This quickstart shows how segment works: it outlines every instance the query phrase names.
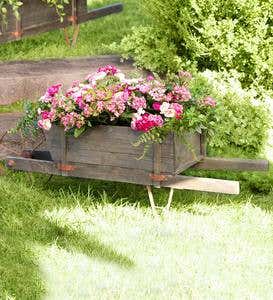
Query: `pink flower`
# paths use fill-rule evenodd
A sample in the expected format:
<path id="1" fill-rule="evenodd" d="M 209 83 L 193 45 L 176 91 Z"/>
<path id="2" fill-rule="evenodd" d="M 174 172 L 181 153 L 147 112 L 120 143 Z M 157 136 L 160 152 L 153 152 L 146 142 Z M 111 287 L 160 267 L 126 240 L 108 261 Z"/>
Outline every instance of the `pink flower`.
<path id="1" fill-rule="evenodd" d="M 98 101 L 97 104 L 97 108 L 99 112 L 102 112 L 104 108 L 104 102 L 102 101 Z"/>
<path id="2" fill-rule="evenodd" d="M 175 114 L 176 119 L 180 119 L 183 113 L 183 106 L 180 104 L 176 103 L 172 103 L 171 105 L 171 109 L 172 107 L 175 111 L 175 113 L 176 115 Z"/>
<path id="3" fill-rule="evenodd" d="M 52 97 L 58 93 L 62 86 L 62 84 L 55 84 L 57 85 L 52 85 L 52 86 L 48 88 L 46 93 L 51 97 Z"/>
<path id="4" fill-rule="evenodd" d="M 146 132 L 150 130 L 155 127 L 162 127 L 164 122 L 161 116 L 159 115 L 154 115 L 146 113 L 140 116 L 133 117 L 131 124 L 131 128 L 134 130 L 139 131 Z"/>
<path id="5" fill-rule="evenodd" d="M 126 92 L 119 92 L 115 94 L 114 94 L 110 102 L 106 104 L 106 108 L 112 113 L 113 113 L 115 117 L 118 117 L 125 111 L 128 98 L 128 93 Z"/>
<path id="6" fill-rule="evenodd" d="M 111 65 L 106 65 L 106 66 L 98 68 L 97 72 L 104 72 L 108 75 L 114 75 L 119 71 L 115 66 Z"/>
<path id="7" fill-rule="evenodd" d="M 161 103 L 157 102 L 155 102 L 152 104 L 152 108 L 157 111 L 160 111 Z"/>
<path id="8" fill-rule="evenodd" d="M 41 111 L 40 113 L 42 120 L 48 119 L 49 117 L 49 112 L 47 111 Z"/>
<path id="9" fill-rule="evenodd" d="M 139 110 L 140 108 L 144 108 L 142 109 L 146 108 L 147 104 L 146 103 L 146 99 L 143 97 L 134 97 L 132 101 L 131 107 L 136 110 Z"/>
<path id="10" fill-rule="evenodd" d="M 164 101 L 165 97 L 166 97 L 165 93 L 166 91 L 165 87 L 164 87 L 158 86 L 160 87 L 156 87 L 149 91 L 149 95 L 156 101 Z"/>
<path id="11" fill-rule="evenodd" d="M 52 125 L 50 120 L 48 119 L 42 119 L 44 120 L 39 120 L 38 122 L 38 126 L 43 129 L 48 131 L 49 130 L 50 130 Z"/>
<path id="12" fill-rule="evenodd" d="M 151 88 L 149 85 L 145 84 L 140 84 L 135 87 L 140 91 L 140 92 L 144 94 L 148 93 Z"/>
<path id="13" fill-rule="evenodd" d="M 188 88 L 184 86 L 181 86 L 175 85 L 172 92 L 173 96 L 173 98 L 177 101 L 189 101 L 191 98 L 191 94 Z"/>
<path id="14" fill-rule="evenodd" d="M 209 106 L 214 107 L 216 106 L 216 100 L 209 96 L 207 96 L 207 97 L 203 99 L 203 103 L 205 106 Z"/>
<path id="15" fill-rule="evenodd" d="M 155 79 L 153 75 L 149 74 L 151 75 L 148 75 L 146 79 L 148 80 L 146 81 L 151 81 Z"/>

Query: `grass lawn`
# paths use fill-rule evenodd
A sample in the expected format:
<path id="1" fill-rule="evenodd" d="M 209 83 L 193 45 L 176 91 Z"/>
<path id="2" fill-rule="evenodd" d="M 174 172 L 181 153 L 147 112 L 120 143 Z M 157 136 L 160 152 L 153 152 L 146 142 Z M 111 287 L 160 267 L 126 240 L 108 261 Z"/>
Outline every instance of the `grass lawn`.
<path id="1" fill-rule="evenodd" d="M 50 58 L 59 58 L 79 56 L 86 56 L 113 53 L 113 49 L 108 47 L 114 42 L 118 44 L 121 40 L 130 30 L 131 26 L 135 26 L 146 23 L 146 21 L 141 12 L 138 1 L 134 0 L 124 0 L 120 2 L 124 3 L 124 11 L 118 14 L 114 14 L 97 20 L 81 24 L 81 28 L 77 45 L 75 48 L 68 48 L 65 43 L 63 32 L 62 30 L 57 30 L 42 34 L 26 38 L 22 40 L 5 44 L 0 44 L 0 61 L 26 59 L 28 60 Z M 89 8 L 96 8 L 119 2 L 120 1 L 108 0 L 88 0 Z"/>
<path id="2" fill-rule="evenodd" d="M 273 273 L 273 191 L 266 195 L 253 194 L 250 190 L 248 178 L 258 175 L 231 173 L 218 173 L 218 177 L 240 179 L 242 183 L 242 192 L 240 196 L 230 196 L 181 191 L 176 191 L 172 211 L 157 218 L 152 216 L 145 189 L 140 186 L 106 182 L 56 177 L 45 187 L 45 175 L 35 175 L 31 184 L 24 173 L 15 173 L 7 172 L 0 180 L 0 299 L 114 299 L 272 299 Z M 166 202 L 167 190 L 155 190 L 155 196 L 161 206 Z M 217 174 L 207 173 L 213 177 Z"/>

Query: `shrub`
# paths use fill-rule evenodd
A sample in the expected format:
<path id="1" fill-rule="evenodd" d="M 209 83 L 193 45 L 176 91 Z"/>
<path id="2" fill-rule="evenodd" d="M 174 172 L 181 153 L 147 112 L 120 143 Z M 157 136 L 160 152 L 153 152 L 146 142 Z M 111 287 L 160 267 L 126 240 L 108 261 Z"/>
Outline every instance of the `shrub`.
<path id="1" fill-rule="evenodd" d="M 273 33 L 272 29 L 273 21 L 273 2 L 266 0 L 221 0 L 217 1 L 211 0 L 142 0 L 142 4 L 145 11 L 150 18 L 152 25 L 147 27 L 134 28 L 131 35 L 125 38 L 122 44 L 125 54 L 132 55 L 138 64 L 158 72 L 163 72 L 167 69 L 175 72 L 190 61 L 196 63 L 199 70 L 212 69 L 210 70 L 235 69 L 240 73 L 243 87 L 253 84 L 262 85 L 267 89 L 271 88 L 273 77 Z M 173 62 L 177 62 L 179 66 L 175 67 Z"/>
<path id="2" fill-rule="evenodd" d="M 254 156 L 258 154 L 262 151 L 267 139 L 268 131 L 271 126 L 272 121 L 270 116 L 270 112 L 265 102 L 256 95 L 255 90 L 249 90 L 243 89 L 237 77 L 231 77 L 226 73 L 219 73 L 206 70 L 202 75 L 206 79 L 215 90 L 214 95 L 221 103 L 218 108 L 216 113 L 217 125 L 215 128 L 214 134 L 210 142 L 210 146 L 214 148 L 224 149 L 231 146 L 240 147 L 244 152 Z"/>

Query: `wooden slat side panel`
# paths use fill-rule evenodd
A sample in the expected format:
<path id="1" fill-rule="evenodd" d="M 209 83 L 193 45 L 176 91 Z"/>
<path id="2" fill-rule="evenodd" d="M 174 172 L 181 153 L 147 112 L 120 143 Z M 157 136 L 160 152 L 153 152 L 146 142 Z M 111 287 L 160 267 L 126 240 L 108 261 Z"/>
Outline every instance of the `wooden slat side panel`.
<path id="1" fill-rule="evenodd" d="M 250 171 L 268 171 L 269 167 L 269 162 L 266 160 L 259 160 L 243 159 L 235 158 L 229 159 L 225 158 L 221 158 L 205 157 L 204 159 L 195 165 L 194 164 L 194 168 L 198 169 L 211 170 L 229 170 Z"/>
<path id="2" fill-rule="evenodd" d="M 139 136 L 138 132 L 133 131 L 128 127 L 106 126 L 98 126 L 97 128 L 91 129 L 82 136 L 76 139 L 72 137 L 68 139 L 68 150 L 67 157 L 68 161 L 73 162 L 118 166 L 127 168 L 148 170 L 152 172 L 153 168 L 153 147 L 151 146 L 149 150 L 142 159 L 138 159 L 142 156 L 144 150 L 143 146 L 137 147 L 133 145 Z M 169 150 L 168 144 L 165 144 L 165 156 L 167 157 L 162 164 L 162 170 L 169 173 L 172 162 L 172 156 Z M 165 142 L 168 143 L 169 139 Z"/>
<path id="3" fill-rule="evenodd" d="M 22 24 L 23 29 L 30 27 L 30 26 L 42 24 L 49 21 L 49 20 L 53 22 L 58 20 L 59 18 L 54 7 L 50 7 L 43 2 L 39 0 L 23 0 L 23 4 L 21 8 L 21 12 Z"/>
<path id="4" fill-rule="evenodd" d="M 240 191 L 239 182 L 235 181 L 224 180 L 208 178 L 194 177 L 177 175 L 165 182 L 162 182 L 161 186 L 177 189 L 181 189 L 208 192 L 231 194 L 238 195 Z"/>
<path id="5" fill-rule="evenodd" d="M 76 162 L 83 163 L 87 163 L 99 165 L 117 166 L 134 169 L 140 169 L 149 171 L 153 173 L 153 161 L 151 157 L 144 156 L 143 158 L 139 159 L 134 155 L 125 153 L 110 152 L 98 151 L 92 151 L 94 150 L 88 152 L 90 153 L 79 154 L 77 159 L 76 156 L 73 152 L 73 159 L 71 159 L 70 150 L 68 153 L 68 163 Z M 165 158 L 162 162 L 161 167 L 161 171 L 167 173 L 171 173 L 173 162 L 173 160 Z"/>
<path id="6" fill-rule="evenodd" d="M 62 128 L 58 126 L 52 126 L 51 130 L 49 131 L 44 131 L 46 138 L 44 149 L 48 149 L 46 150 L 50 151 L 52 158 L 55 162 L 60 162 L 62 161 L 63 151 L 63 146 L 62 148 L 63 142 L 64 132 L 63 128 Z"/>
<path id="7" fill-rule="evenodd" d="M 76 5 L 77 11 L 77 15 L 78 17 L 87 13 L 88 10 L 87 5 L 87 0 L 77 0 L 77 7 Z"/>
<path id="8" fill-rule="evenodd" d="M 23 0 L 24 4 L 21 9 L 22 23 L 23 36 L 27 36 L 39 33 L 46 32 L 50 30 L 62 28 L 69 26 L 71 23 L 70 19 L 71 13 L 71 5 L 67 5 L 65 9 L 66 15 L 63 22 L 61 23 L 57 14 L 54 7 L 49 7 L 45 4 L 39 0 Z M 99 18 L 110 14 L 117 13 L 122 11 L 122 4 L 115 4 L 104 7 L 97 9 L 88 12 L 86 2 L 86 0 L 78 0 L 77 5 L 77 22 L 81 23 Z M 14 40 L 17 38 L 13 35 L 10 34 L 16 31 L 16 25 L 15 19 L 11 11 L 8 14 L 8 20 L 9 22 L 7 27 L 0 36 L 0 43 Z"/>
<path id="9" fill-rule="evenodd" d="M 151 146 L 149 150 L 142 159 L 138 159 L 143 155 L 144 146 L 138 147 L 133 146 L 133 143 L 137 140 L 139 133 L 132 131 L 129 127 L 107 126 L 98 126 L 98 127 L 90 129 L 84 134 L 78 138 L 71 137 L 67 137 L 67 160 L 69 163 L 73 162 L 122 167 L 134 169 L 141 169 L 153 172 L 153 147 Z M 61 136 L 64 135 L 63 127 L 53 126 L 51 130 L 46 133 L 47 137 L 47 148 L 50 152 L 54 161 L 62 161 L 63 154 L 61 142 Z M 166 142 L 162 146 L 164 150 L 164 159 L 162 159 L 162 172 L 169 173 L 173 173 L 173 162 L 172 147 L 170 147 L 171 140 L 167 138 Z"/>
<path id="10" fill-rule="evenodd" d="M 183 171 L 187 168 L 188 168 L 189 163 L 191 165 L 195 163 L 193 162 L 198 162 L 201 158 L 201 147 L 200 134 L 195 133 L 197 134 L 185 134 L 184 138 L 179 137 L 175 136 L 175 173 L 177 174 Z"/>

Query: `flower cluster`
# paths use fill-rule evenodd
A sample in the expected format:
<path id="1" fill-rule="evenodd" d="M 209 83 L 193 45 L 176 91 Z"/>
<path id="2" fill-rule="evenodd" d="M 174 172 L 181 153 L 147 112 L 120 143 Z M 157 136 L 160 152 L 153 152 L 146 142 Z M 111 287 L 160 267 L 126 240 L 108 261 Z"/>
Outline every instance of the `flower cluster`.
<path id="1" fill-rule="evenodd" d="M 59 84 L 49 87 L 46 92 L 40 99 L 38 113 L 38 126 L 45 130 L 49 130 L 52 124 L 58 124 L 64 127 L 65 131 L 78 136 L 88 128 L 97 125 L 102 124 L 130 126 L 134 130 L 144 132 L 148 132 L 155 128 L 159 129 L 164 128 L 170 129 L 180 127 L 190 127 L 188 112 L 194 108 L 195 116 L 204 116 L 210 114 L 213 109 L 216 105 L 216 101 L 209 95 L 205 95 L 198 99 L 193 96 L 189 87 L 192 76 L 189 72 L 181 71 L 170 80 L 164 80 L 150 75 L 146 78 L 141 77 L 137 78 L 128 78 L 118 69 L 114 66 L 109 65 L 100 68 L 94 73 L 87 76 L 84 82 L 75 81 L 72 85 L 66 92 L 62 92 L 62 86 Z M 193 122 L 200 127 L 200 122 Z M 201 128 L 205 128 L 206 124 L 202 124 Z"/>

